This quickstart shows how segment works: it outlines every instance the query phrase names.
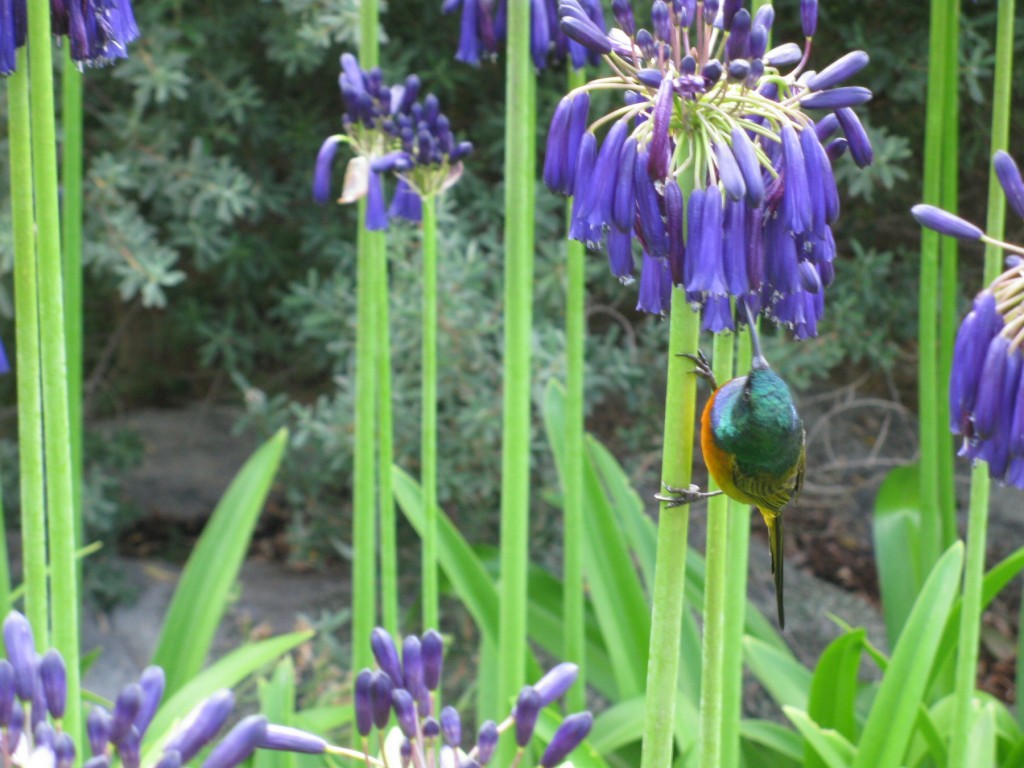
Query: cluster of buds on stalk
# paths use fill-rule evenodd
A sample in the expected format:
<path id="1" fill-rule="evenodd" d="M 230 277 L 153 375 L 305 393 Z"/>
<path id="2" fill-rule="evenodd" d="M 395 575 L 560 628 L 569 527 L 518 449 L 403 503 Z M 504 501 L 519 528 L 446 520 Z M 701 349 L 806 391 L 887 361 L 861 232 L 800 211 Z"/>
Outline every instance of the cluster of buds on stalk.
<path id="1" fill-rule="evenodd" d="M 441 13 L 450 14 L 461 9 L 460 36 L 455 60 L 478 66 L 482 57 L 494 59 L 500 44 L 507 36 L 507 0 L 444 0 Z M 531 57 L 537 70 L 545 69 L 550 58 L 556 63 L 568 60 L 576 70 L 589 66 L 596 66 L 600 61 L 599 55 L 567 36 L 558 23 L 558 0 L 526 0 L 530 8 L 530 43 Z M 601 29 L 606 29 L 600 0 L 581 0 L 581 4 L 590 20 Z"/>
<path id="2" fill-rule="evenodd" d="M 396 747 L 401 768 L 479 768 L 490 765 L 500 736 L 511 730 L 519 749 L 510 768 L 518 764 L 532 736 L 540 711 L 561 697 L 576 679 L 578 668 L 568 662 L 556 666 L 533 685 L 523 688 L 511 713 L 500 723 L 490 720 L 481 724 L 474 744 L 464 742 L 460 714 L 449 705 L 435 715 L 435 698 L 441 679 L 443 656 L 443 640 L 435 630 L 429 630 L 420 638 L 412 634 L 403 639 L 401 659 L 393 638 L 379 626 L 371 634 L 371 646 L 380 669 L 364 669 L 358 674 L 355 684 L 355 704 L 357 727 L 366 750 L 369 735 L 375 727 L 384 735 L 393 714 L 398 724 L 394 739 L 384 738 Z M 542 755 L 539 765 L 543 768 L 555 768 L 580 744 L 589 732 L 593 721 L 590 712 L 582 712 L 565 717 Z M 393 758 L 389 758 L 389 766 L 397 768 Z"/>
<path id="3" fill-rule="evenodd" d="M 920 224 L 937 232 L 966 241 L 985 242 L 1008 252 L 1005 270 L 974 299 L 973 307 L 963 321 L 956 337 L 949 388 L 950 430 L 964 438 L 960 456 L 987 461 L 991 477 L 1024 489 L 1024 308 L 1024 247 L 999 240 L 986 234 L 974 224 L 931 205 L 920 204 L 912 208 L 912 214 Z M 1000 150 L 994 155 L 993 164 L 1008 203 L 1017 215 L 1024 218 L 1024 182 L 1018 167 L 1010 155 Z"/>
<path id="4" fill-rule="evenodd" d="M 50 7 L 51 33 L 56 36 L 68 38 L 71 58 L 79 67 L 103 65 L 122 58 L 127 58 L 127 45 L 140 36 L 130 0 L 51 0 Z M 15 70 L 15 50 L 24 45 L 27 35 L 27 17 L 26 0 L 0 0 L 0 75 L 11 75 Z"/>
<path id="5" fill-rule="evenodd" d="M 161 703 L 165 685 L 164 671 L 155 665 L 146 668 L 137 682 L 126 685 L 116 698 L 111 712 L 98 705 L 88 713 L 86 728 L 91 756 L 76 763 L 77 750 L 72 735 L 61 728 L 67 702 L 67 674 L 61 654 L 53 648 L 40 655 L 36 653 L 31 625 L 23 615 L 13 610 L 3 622 L 3 638 L 8 658 L 0 660 L 0 743 L 4 765 L 31 768 L 70 768 L 79 764 L 86 768 L 109 768 L 117 760 L 123 768 L 140 768 L 141 745 Z M 202 764 L 203 768 L 233 768 L 248 759 L 257 748 L 315 754 L 333 754 L 366 763 L 364 753 L 331 745 L 319 737 L 294 728 L 269 724 L 261 714 L 242 718 L 218 742 L 217 737 L 233 712 L 234 695 L 225 689 L 216 692 L 196 706 L 167 739 L 153 768 L 181 768 L 213 744 Z"/>
<path id="6" fill-rule="evenodd" d="M 607 33 L 592 22 L 578 0 L 560 0 L 560 26 L 568 36 L 603 57 L 613 74 L 587 82 L 564 97 L 554 113 L 548 137 L 543 177 L 550 189 L 573 197 L 570 237 L 607 250 L 612 273 L 626 283 L 635 276 L 634 241 L 642 248 L 638 309 L 654 313 L 668 312 L 672 285 L 684 288 L 689 304 L 703 312 L 703 328 L 715 332 L 734 329 L 731 302 L 740 302 L 793 330 L 798 339 L 815 335 L 824 310 L 824 290 L 833 280 L 836 248 L 830 227 L 839 217 L 839 199 L 831 163 L 847 150 L 862 168 L 874 159 L 867 134 L 852 108 L 871 99 L 869 89 L 844 84 L 868 63 L 867 53 L 855 50 L 816 73 L 807 68 L 817 24 L 817 3 L 801 1 L 804 46 L 788 43 L 767 49 L 774 18 L 773 6 L 763 5 L 752 14 L 740 0 L 655 0 L 650 11 L 650 29 L 640 27 L 628 0 L 614 0 L 612 6 L 617 26 Z M 621 94 L 623 105 L 591 122 L 590 93 L 603 90 Z M 840 128 L 845 138 L 831 138 Z M 601 142 L 597 133 L 608 126 Z"/>
<path id="7" fill-rule="evenodd" d="M 399 217 L 415 222 L 421 219 L 421 198 L 441 193 L 459 180 L 463 169 L 461 160 L 473 150 L 470 141 L 456 141 L 447 117 L 442 113 L 437 97 L 429 93 L 420 101 L 420 79 L 410 74 L 401 85 L 386 85 L 379 68 L 363 71 L 354 55 L 342 54 L 339 82 L 344 108 L 342 119 L 343 132 L 326 138 L 319 151 L 314 172 L 313 197 L 318 203 L 326 203 L 331 197 L 331 168 L 338 146 L 348 144 L 355 154 L 347 166 L 340 203 L 349 203 L 366 197 L 367 204 L 365 225 L 375 231 L 387 229 L 389 217 Z M 398 180 L 390 210 L 386 206 L 382 177 L 393 173 Z"/>

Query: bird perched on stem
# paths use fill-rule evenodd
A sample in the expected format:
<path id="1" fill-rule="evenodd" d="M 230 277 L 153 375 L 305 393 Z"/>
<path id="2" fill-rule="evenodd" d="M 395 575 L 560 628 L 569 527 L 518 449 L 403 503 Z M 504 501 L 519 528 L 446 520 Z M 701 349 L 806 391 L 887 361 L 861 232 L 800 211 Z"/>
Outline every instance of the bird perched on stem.
<path id="1" fill-rule="evenodd" d="M 763 355 L 758 334 L 749 307 L 745 305 L 754 353 L 750 373 L 734 378 L 719 387 L 703 353 L 681 355 L 694 361 L 697 366 L 693 373 L 706 379 L 713 389 L 701 417 L 701 448 L 709 473 L 721 490 L 702 493 L 696 485 L 683 489 L 664 486 L 669 495 L 657 494 L 656 498 L 672 508 L 723 493 L 733 499 L 756 507 L 767 525 L 770 539 L 771 566 L 775 584 L 779 625 L 784 629 L 782 511 L 801 491 L 805 470 L 805 431 L 788 386 L 770 367 Z"/>

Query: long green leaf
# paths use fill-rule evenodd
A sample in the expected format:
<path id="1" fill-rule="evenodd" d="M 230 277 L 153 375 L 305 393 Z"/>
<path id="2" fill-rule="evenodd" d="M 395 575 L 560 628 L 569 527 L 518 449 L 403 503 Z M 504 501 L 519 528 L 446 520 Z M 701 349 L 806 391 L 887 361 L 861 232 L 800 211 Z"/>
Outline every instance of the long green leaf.
<path id="1" fill-rule="evenodd" d="M 797 733 L 777 723 L 765 720 L 747 719 L 740 721 L 740 735 L 743 740 L 763 746 L 783 757 L 802 763 L 804 755 L 804 741 Z"/>
<path id="2" fill-rule="evenodd" d="M 353 708 L 351 704 L 345 705 L 313 708 L 295 712 L 294 719 L 295 726 L 320 735 L 325 734 L 353 721 Z"/>
<path id="3" fill-rule="evenodd" d="M 617 702 L 596 716 L 590 740 L 593 747 L 602 754 L 608 754 L 630 743 L 637 741 L 642 737 L 644 710 L 644 697 L 640 696 Z"/>
<path id="4" fill-rule="evenodd" d="M 968 737 L 968 748 L 966 754 L 970 756 L 970 764 L 976 766 L 995 766 L 997 753 L 996 708 L 994 704 L 989 703 L 981 707 L 975 715 Z"/>
<path id="5" fill-rule="evenodd" d="M 783 710 L 786 715 L 794 724 L 803 736 L 807 744 L 828 768 L 849 768 L 856 750 L 852 744 L 839 733 L 834 730 L 822 728 L 809 717 L 805 711 L 784 705 Z"/>
<path id="6" fill-rule="evenodd" d="M 918 706 L 923 698 L 937 649 L 955 596 L 963 562 L 963 543 L 957 542 L 939 559 L 924 585 L 903 628 L 861 736 L 855 768 L 897 768 L 912 736 Z"/>
<path id="7" fill-rule="evenodd" d="M 918 464 L 912 464 L 892 469 L 879 489 L 874 508 L 873 535 L 879 581 L 882 594 L 883 610 L 890 649 L 895 646 L 903 625 L 913 606 L 923 580 L 919 559 L 920 512 L 919 491 L 920 485 Z"/>
<path id="8" fill-rule="evenodd" d="M 231 483 L 206 526 L 187 563 L 168 609 L 152 661 L 165 670 L 167 695 L 173 694 L 184 686 L 202 669 L 218 626 L 228 605 L 229 595 L 248 548 L 250 539 L 284 452 L 288 433 L 282 428 L 250 457 Z"/>
<path id="9" fill-rule="evenodd" d="M 170 734 L 174 724 L 191 711 L 194 706 L 214 692 L 223 688 L 231 688 L 258 669 L 276 660 L 313 636 L 313 631 L 292 633 L 245 645 L 224 656 L 209 667 L 196 675 L 163 702 L 146 733 L 142 764 L 151 764 L 155 762 L 156 752 Z"/>
<path id="10" fill-rule="evenodd" d="M 833 729 L 850 741 L 855 740 L 855 705 L 858 691 L 857 678 L 861 660 L 865 630 L 861 628 L 840 636 L 830 643 L 819 658 L 811 684 L 808 708 L 808 714 L 820 727 Z M 818 768 L 825 765 L 824 759 L 808 745 L 804 768 Z"/>
<path id="11" fill-rule="evenodd" d="M 587 460 L 584 465 L 584 489 L 587 517 L 585 529 L 584 556 L 585 572 L 591 599 L 610 656 L 616 660 L 614 671 L 621 699 L 636 696 L 644 691 L 647 669 L 647 655 L 650 631 L 650 609 L 636 570 L 617 524 L 614 509 L 605 494 L 596 471 L 588 439 Z M 564 391 L 557 382 L 551 381 L 545 391 L 543 413 L 546 432 L 558 466 L 565 466 L 564 419 Z"/>
<path id="12" fill-rule="evenodd" d="M 790 706 L 805 711 L 808 707 L 808 700 L 812 679 L 812 673 L 790 654 L 784 653 L 762 641 L 747 635 L 743 643 L 745 660 L 752 672 L 780 706 Z"/>

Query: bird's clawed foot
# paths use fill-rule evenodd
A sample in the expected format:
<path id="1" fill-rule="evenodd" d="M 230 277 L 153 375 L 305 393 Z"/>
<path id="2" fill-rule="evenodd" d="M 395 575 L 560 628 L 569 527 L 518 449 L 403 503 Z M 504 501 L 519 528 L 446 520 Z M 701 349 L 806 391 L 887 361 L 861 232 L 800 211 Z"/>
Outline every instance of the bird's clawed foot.
<path id="1" fill-rule="evenodd" d="M 679 353 L 679 356 L 692 360 L 696 366 L 692 373 L 706 380 L 710 384 L 713 391 L 718 389 L 717 383 L 710 364 L 702 350 L 698 349 L 696 354 L 686 353 Z"/>
<path id="2" fill-rule="evenodd" d="M 666 504 L 668 508 L 671 508 L 688 504 L 722 494 L 721 490 L 705 492 L 701 492 L 699 488 L 696 484 L 691 484 L 685 489 L 673 487 L 663 483 L 662 486 L 666 494 L 657 493 L 654 497 L 655 499 Z"/>

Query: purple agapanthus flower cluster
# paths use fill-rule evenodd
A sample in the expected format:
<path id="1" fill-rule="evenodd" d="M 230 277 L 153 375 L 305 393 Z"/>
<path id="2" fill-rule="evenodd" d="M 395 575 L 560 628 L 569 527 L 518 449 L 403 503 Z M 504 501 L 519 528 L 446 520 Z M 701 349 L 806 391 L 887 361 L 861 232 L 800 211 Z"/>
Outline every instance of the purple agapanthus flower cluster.
<path id="1" fill-rule="evenodd" d="M 460 35 L 456 59 L 477 66 L 483 57 L 495 57 L 499 44 L 506 39 L 507 0 L 443 0 L 442 13 L 450 14 L 461 9 Z M 530 4 L 530 40 L 531 56 L 537 69 L 545 69 L 550 58 L 555 62 L 569 61 L 576 70 L 588 65 L 595 66 L 600 62 L 600 55 L 567 36 L 559 25 L 558 0 L 522 0 Z M 581 0 L 581 4 L 591 22 L 604 31 L 605 23 L 600 0 Z"/>
<path id="2" fill-rule="evenodd" d="M 13 610 L 3 622 L 3 638 L 8 657 L 0 660 L 0 745 L 4 765 L 31 768 L 70 768 L 79 764 L 86 768 L 108 768 L 117 760 L 123 768 L 139 768 L 141 760 L 140 746 L 158 710 L 164 692 L 165 680 L 162 668 L 150 665 L 136 682 L 123 687 L 110 712 L 99 706 L 93 708 L 85 722 L 91 757 L 76 762 L 77 750 L 72 735 L 62 729 L 67 693 L 66 668 L 61 654 L 53 648 L 40 655 L 36 653 L 31 625 L 23 615 Z M 246 760 L 258 748 L 317 754 L 331 753 L 365 762 L 364 754 L 327 744 L 323 739 L 293 728 L 269 724 L 261 714 L 244 717 L 218 741 L 216 737 L 232 713 L 235 696 L 227 689 L 216 692 L 197 706 L 169 737 L 154 768 L 178 768 L 189 763 L 203 750 L 213 744 L 202 764 L 203 768 L 233 768 Z"/>
<path id="3" fill-rule="evenodd" d="M 543 178 L 551 189 L 574 197 L 570 237 L 607 250 L 612 273 L 627 283 L 635 276 L 634 241 L 642 248 L 638 310 L 667 313 L 673 284 L 684 288 L 689 302 L 703 311 L 703 327 L 713 333 L 734 328 L 731 299 L 794 329 L 797 339 L 815 335 L 824 310 L 824 289 L 834 278 L 835 245 L 831 229 L 839 214 L 839 201 L 831 163 L 848 148 L 861 167 L 873 161 L 869 140 L 852 107 L 868 101 L 872 94 L 864 87 L 842 85 L 867 64 L 867 54 L 855 50 L 819 72 L 805 70 L 817 24 L 817 4 L 804 0 L 800 5 L 805 44 L 788 43 L 767 49 L 775 11 L 766 4 L 752 14 L 740 0 L 656 0 L 650 7 L 649 28 L 641 27 L 628 0 L 614 0 L 612 5 L 617 27 L 606 33 L 592 21 L 578 0 L 560 0 L 560 26 L 569 37 L 603 56 L 615 74 L 591 82 L 564 97 L 555 111 L 548 138 Z M 621 93 L 623 105 L 591 122 L 590 93 L 601 89 Z M 816 120 L 806 110 L 825 111 Z M 846 138 L 830 138 L 840 128 Z"/>
<path id="4" fill-rule="evenodd" d="M 1024 247 L 996 240 L 968 221 L 933 206 L 921 204 L 914 207 L 911 212 L 922 225 L 946 235 L 969 241 L 982 241 L 996 245 L 1014 254 L 1007 258 L 1006 270 L 974 299 L 973 307 L 960 326 L 956 339 L 949 387 L 951 432 L 964 437 L 960 455 L 987 461 L 991 477 L 1024 489 L 1024 330 Z M 1011 208 L 1024 219 L 1024 183 L 1017 165 L 1006 152 L 998 151 L 994 158 L 994 168 Z"/>
<path id="5" fill-rule="evenodd" d="M 460 714 L 449 705 L 435 714 L 435 695 L 441 680 L 443 645 L 441 636 L 431 629 L 419 637 L 411 635 L 403 639 L 401 659 L 394 641 L 386 630 L 377 627 L 371 635 L 371 646 L 380 669 L 360 671 L 355 683 L 355 706 L 358 732 L 366 739 L 374 728 L 383 732 L 394 714 L 402 736 L 398 749 L 402 768 L 477 768 L 490 765 L 498 741 L 503 732 L 512 731 L 519 749 L 515 760 L 516 764 L 530 740 L 540 711 L 561 697 L 577 678 L 577 666 L 567 663 L 559 664 L 533 685 L 524 687 L 511 714 L 500 723 L 488 720 L 480 726 L 474 743 L 463 737 Z M 553 768 L 561 764 L 589 733 L 593 721 L 590 712 L 581 712 L 565 718 L 542 755 L 539 765 L 543 768 Z"/>
<path id="6" fill-rule="evenodd" d="M 429 93 L 420 101 L 420 79 L 410 74 L 402 85 L 387 85 L 379 68 L 363 71 L 354 55 L 342 54 L 339 81 L 344 107 L 342 118 L 343 133 L 327 137 L 319 151 L 314 172 L 313 197 L 317 202 L 326 203 L 331 195 L 331 169 L 338 147 L 344 143 L 350 145 L 356 155 L 348 164 L 340 203 L 348 203 L 365 197 L 367 201 L 366 228 L 377 231 L 387 229 L 389 216 L 414 221 L 421 220 L 421 197 L 438 194 L 456 182 L 462 173 L 462 159 L 473 150 L 470 141 L 456 141 L 447 117 L 442 113 L 437 97 Z M 381 178 L 393 173 L 398 179 L 390 211 L 387 207 Z"/>
<path id="7" fill-rule="evenodd" d="M 109 63 L 116 59 L 127 58 L 127 45 L 140 36 L 130 0 L 51 0 L 51 31 L 56 36 L 68 38 L 71 58 L 80 66 L 95 66 Z M 27 29 L 26 0 L 0 0 L 0 74 L 9 75 L 15 71 L 15 50 L 25 44 Z"/>

